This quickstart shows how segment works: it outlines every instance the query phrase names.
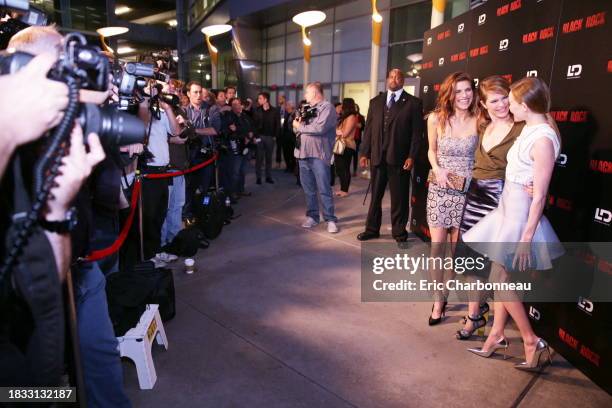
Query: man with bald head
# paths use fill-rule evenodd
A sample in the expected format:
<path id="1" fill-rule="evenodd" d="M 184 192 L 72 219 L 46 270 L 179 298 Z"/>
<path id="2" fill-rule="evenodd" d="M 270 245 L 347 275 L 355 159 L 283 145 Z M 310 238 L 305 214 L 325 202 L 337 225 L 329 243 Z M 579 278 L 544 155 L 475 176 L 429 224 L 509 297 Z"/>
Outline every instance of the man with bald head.
<path id="1" fill-rule="evenodd" d="M 423 132 L 423 122 L 422 101 L 403 90 L 404 80 L 403 72 L 398 68 L 389 70 L 386 82 L 387 90 L 370 100 L 365 129 L 361 144 L 362 154 L 360 161 L 361 168 L 369 164 L 371 169 L 371 180 L 372 192 L 365 230 L 356 237 L 361 241 L 379 238 L 382 213 L 381 203 L 388 183 L 391 196 L 392 237 L 398 242 L 406 242 L 408 235 L 406 228 L 408 220 L 410 174 Z"/>

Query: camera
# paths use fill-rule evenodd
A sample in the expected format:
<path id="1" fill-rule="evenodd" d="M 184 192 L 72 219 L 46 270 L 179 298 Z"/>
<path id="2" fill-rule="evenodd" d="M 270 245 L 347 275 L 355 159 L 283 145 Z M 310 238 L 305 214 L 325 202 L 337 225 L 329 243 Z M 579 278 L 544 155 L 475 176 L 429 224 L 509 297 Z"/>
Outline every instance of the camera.
<path id="1" fill-rule="evenodd" d="M 78 89 L 86 89 L 94 91 L 108 91 L 109 64 L 106 58 L 97 47 L 86 45 L 86 41 L 83 35 L 78 33 L 70 33 L 64 40 L 63 49 L 58 60 L 48 73 L 48 78 L 62 82 L 70 82 L 75 84 Z M 77 118 L 83 129 L 85 135 L 94 132 L 98 134 L 105 151 L 112 151 L 121 146 L 143 142 L 145 130 L 144 123 L 136 117 L 117 111 L 111 106 L 102 107 L 92 104 L 79 104 Z M 0 75 L 16 73 L 34 57 L 30 54 L 17 51 L 0 52 Z"/>
<path id="2" fill-rule="evenodd" d="M 178 136 L 183 139 L 188 139 L 190 140 L 196 137 L 196 134 L 195 127 L 191 121 L 185 121 L 183 125 L 183 128 Z"/>
<path id="3" fill-rule="evenodd" d="M 317 109 L 308 104 L 304 104 L 300 106 L 300 109 L 296 111 L 296 118 L 300 119 L 303 121 L 301 122 L 306 122 L 313 118 L 317 117 Z"/>
<path id="4" fill-rule="evenodd" d="M 144 89 L 147 84 L 147 79 L 150 78 L 164 82 L 168 82 L 168 76 L 164 74 L 157 72 L 153 64 L 129 62 L 123 64 L 116 62 L 113 71 L 113 84 L 117 86 L 119 99 L 118 108 L 120 110 L 128 111 L 135 110 L 142 99 L 144 95 Z"/>

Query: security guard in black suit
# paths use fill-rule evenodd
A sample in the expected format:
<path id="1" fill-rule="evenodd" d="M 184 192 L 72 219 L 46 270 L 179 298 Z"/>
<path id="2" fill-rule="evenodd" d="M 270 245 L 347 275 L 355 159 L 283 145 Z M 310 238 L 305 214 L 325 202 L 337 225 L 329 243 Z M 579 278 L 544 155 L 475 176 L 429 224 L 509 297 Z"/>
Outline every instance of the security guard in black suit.
<path id="1" fill-rule="evenodd" d="M 357 236 L 358 240 L 363 241 L 379 237 L 382 215 L 381 202 L 388 182 L 391 196 L 391 210 L 392 234 L 397 242 L 406 242 L 408 235 L 406 227 L 408 221 L 410 173 L 418 150 L 424 127 L 422 101 L 403 90 L 404 78 L 401 69 L 391 69 L 386 77 L 387 91 L 370 100 L 365 130 L 361 146 L 362 154 L 360 161 L 361 167 L 366 167 L 369 160 L 371 168 L 372 195 L 366 223 L 366 230 Z"/>

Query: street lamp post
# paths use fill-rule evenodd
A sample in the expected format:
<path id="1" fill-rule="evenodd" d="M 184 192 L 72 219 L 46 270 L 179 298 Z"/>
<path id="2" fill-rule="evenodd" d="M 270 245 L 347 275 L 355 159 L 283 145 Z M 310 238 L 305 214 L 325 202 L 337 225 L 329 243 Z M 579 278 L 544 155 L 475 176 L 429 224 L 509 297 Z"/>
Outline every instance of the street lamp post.
<path id="1" fill-rule="evenodd" d="M 444 15 L 446 3 L 446 0 L 432 0 L 432 8 L 431 23 L 430 28 L 433 28 L 443 23 L 444 21 Z"/>
<path id="2" fill-rule="evenodd" d="M 218 86 L 217 65 L 218 61 L 218 49 L 211 43 L 210 38 L 211 37 L 222 34 L 228 32 L 232 30 L 232 26 L 227 24 L 221 24 L 219 25 L 212 25 L 204 27 L 201 31 L 205 36 L 205 42 L 207 46 L 211 59 L 211 70 L 212 88 L 216 89 Z"/>
<path id="3" fill-rule="evenodd" d="M 105 27 L 97 29 L 96 32 L 100 35 L 100 39 L 103 47 L 103 50 L 112 54 L 116 52 L 106 43 L 106 38 L 123 34 L 129 31 L 129 27 L 113 26 L 109 27 Z"/>
<path id="4" fill-rule="evenodd" d="M 372 39 L 371 58 L 370 81 L 370 98 L 374 98 L 377 93 L 379 59 L 381 39 L 382 35 L 382 24 L 383 18 L 379 13 L 376 6 L 376 0 L 371 0 L 372 6 Z"/>
<path id="5" fill-rule="evenodd" d="M 312 41 L 307 36 L 306 28 L 320 23 L 325 20 L 326 16 L 324 12 L 320 11 L 307 11 L 295 15 L 292 19 L 293 22 L 301 26 L 302 32 L 302 38 L 304 54 L 303 73 L 303 86 L 305 88 L 309 80 L 309 70 Z"/>

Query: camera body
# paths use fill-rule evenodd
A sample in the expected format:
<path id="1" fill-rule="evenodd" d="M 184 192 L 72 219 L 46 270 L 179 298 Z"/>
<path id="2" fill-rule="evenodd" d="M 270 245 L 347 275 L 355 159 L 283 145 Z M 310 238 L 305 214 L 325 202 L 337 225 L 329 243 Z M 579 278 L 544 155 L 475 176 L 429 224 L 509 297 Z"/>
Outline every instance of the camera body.
<path id="1" fill-rule="evenodd" d="M 313 118 L 317 117 L 317 108 L 310 106 L 312 105 L 306 104 L 304 104 L 300 106 L 299 110 L 296 111 L 296 118 L 301 119 L 303 123 L 304 122 L 306 123 Z"/>
<path id="2" fill-rule="evenodd" d="M 47 74 L 48 78 L 62 82 L 66 82 L 67 78 L 76 81 L 77 88 L 103 92 L 108 90 L 110 70 L 108 60 L 97 47 L 86 45 L 85 37 L 78 33 L 70 33 L 64 40 L 63 49 L 58 60 Z M 110 152 L 116 150 L 120 146 L 143 142 L 145 129 L 144 123 L 135 116 L 117 111 L 113 106 L 106 106 L 101 108 L 94 104 L 83 104 L 79 106 L 78 120 L 82 127 L 85 136 L 92 132 L 98 134 L 105 151 Z M 33 59 L 33 55 L 24 52 L 14 51 L 5 51 L 0 53 L 0 75 L 16 73 Z"/>

